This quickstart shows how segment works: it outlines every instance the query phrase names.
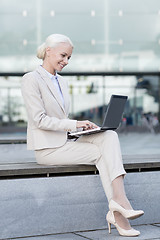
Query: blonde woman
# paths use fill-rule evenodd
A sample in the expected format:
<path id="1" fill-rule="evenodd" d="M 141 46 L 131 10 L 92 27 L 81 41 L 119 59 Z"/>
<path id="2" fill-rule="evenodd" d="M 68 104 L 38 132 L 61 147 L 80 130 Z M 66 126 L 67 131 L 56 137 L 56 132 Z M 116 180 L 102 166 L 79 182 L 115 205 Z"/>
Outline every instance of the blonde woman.
<path id="1" fill-rule="evenodd" d="M 42 59 L 42 64 L 35 71 L 25 74 L 22 79 L 22 93 L 26 107 L 28 116 L 27 141 L 28 149 L 34 150 L 36 158 L 38 164 L 54 165 L 85 164 L 95 164 L 99 172 L 104 190 L 109 203 L 109 211 L 106 217 L 109 227 L 109 233 L 111 224 L 115 225 L 120 235 L 125 236 L 138 236 L 140 232 L 132 228 L 128 220 L 136 218 L 140 216 L 144 213 L 141 209 L 137 211 L 133 210 L 126 196 L 124 186 L 123 180 L 126 173 L 123 166 L 119 141 L 116 131 L 108 131 L 87 136 L 82 136 L 76 141 L 70 141 L 67 137 L 67 132 L 74 131 L 78 128 L 88 129 L 97 127 L 95 124 L 87 120 L 85 121 L 81 121 L 73 120 L 68 118 L 69 110 L 69 95 L 66 80 L 58 74 L 68 63 L 73 51 L 73 44 L 69 38 L 60 34 L 51 34 L 46 40 L 38 49 L 37 53 L 37 57 Z"/>

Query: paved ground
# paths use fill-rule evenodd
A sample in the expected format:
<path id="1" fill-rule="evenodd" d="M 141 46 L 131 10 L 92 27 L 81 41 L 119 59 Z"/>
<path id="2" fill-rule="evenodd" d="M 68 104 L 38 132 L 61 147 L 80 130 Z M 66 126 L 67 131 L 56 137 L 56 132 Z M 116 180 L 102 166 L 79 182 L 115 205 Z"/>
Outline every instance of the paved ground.
<path id="1" fill-rule="evenodd" d="M 122 154 L 132 155 L 133 154 L 159 154 L 160 152 L 160 134 L 144 133 L 129 133 L 127 134 L 119 134 L 120 143 L 121 143 Z"/>
<path id="2" fill-rule="evenodd" d="M 160 134 L 142 133 L 128 133 L 126 134 L 119 134 L 119 137 L 121 146 L 122 154 L 125 155 L 133 155 L 137 154 L 144 155 L 142 154 L 148 155 L 146 154 L 153 155 L 159 155 L 160 153 Z M 32 151 L 27 151 L 26 148 L 26 144 L 0 144 L 0 161 L 1 163 L 5 162 L 15 162 L 24 155 L 25 161 L 30 161 L 30 159 L 34 157 L 34 152 Z M 5 139 L 25 139 L 27 135 L 23 134 L 9 134 L 11 135 L 5 134 L 0 134 L 0 140 Z"/>
<path id="3" fill-rule="evenodd" d="M 160 224 L 155 224 L 153 225 L 148 225 L 134 226 L 135 228 L 141 232 L 140 236 L 132 238 L 133 237 L 123 237 L 119 235 L 116 229 L 112 229 L 111 234 L 109 234 L 107 229 L 98 230 L 81 232 L 77 232 L 61 234 L 48 235 L 42 236 L 38 236 L 22 238 L 17 238 L 17 240 L 86 240 L 84 239 L 93 240 L 119 240 L 123 239 L 128 240 L 134 239 L 134 240 L 138 239 L 139 240 L 160 240 Z"/>

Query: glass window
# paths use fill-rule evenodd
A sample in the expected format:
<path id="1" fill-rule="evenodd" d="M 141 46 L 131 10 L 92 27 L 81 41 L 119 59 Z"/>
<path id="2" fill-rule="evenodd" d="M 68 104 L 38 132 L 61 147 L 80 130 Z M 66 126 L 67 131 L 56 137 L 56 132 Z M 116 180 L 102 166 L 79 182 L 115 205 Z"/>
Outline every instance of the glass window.
<path id="1" fill-rule="evenodd" d="M 0 50 L 1 54 L 0 59 L 0 72 L 4 72 L 29 71 L 35 68 L 40 62 L 36 57 L 36 49 L 45 39 L 49 35 L 53 33 L 62 33 L 69 36 L 72 40 L 75 47 L 73 55 L 73 59 L 65 71 L 160 71 L 160 0 L 151 0 L 132 1 L 124 0 L 119 1 L 113 0 L 67 0 L 67 4 L 65 0 L 44 0 L 29 1 L 19 0 L 0 0 Z"/>

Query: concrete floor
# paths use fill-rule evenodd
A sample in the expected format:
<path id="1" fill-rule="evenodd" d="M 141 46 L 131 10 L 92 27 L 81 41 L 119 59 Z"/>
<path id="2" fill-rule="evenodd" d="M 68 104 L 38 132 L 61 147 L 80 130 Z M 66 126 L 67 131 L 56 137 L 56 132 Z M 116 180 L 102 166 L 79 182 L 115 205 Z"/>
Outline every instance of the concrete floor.
<path id="1" fill-rule="evenodd" d="M 136 239 L 141 240 L 160 240 L 160 224 L 156 224 L 152 225 L 145 225 L 135 226 L 133 227 L 141 232 L 140 236 L 132 238 L 133 237 L 124 237 L 119 235 L 117 230 L 116 229 L 112 229 L 111 234 L 109 234 L 107 229 L 98 230 L 81 232 L 76 232 L 61 234 L 47 235 L 30 237 L 20 238 L 15 238 L 18 240 L 81 240 L 85 239 L 92 240 L 118 240 L 122 239 L 129 240 L 133 239 L 136 240 Z"/>

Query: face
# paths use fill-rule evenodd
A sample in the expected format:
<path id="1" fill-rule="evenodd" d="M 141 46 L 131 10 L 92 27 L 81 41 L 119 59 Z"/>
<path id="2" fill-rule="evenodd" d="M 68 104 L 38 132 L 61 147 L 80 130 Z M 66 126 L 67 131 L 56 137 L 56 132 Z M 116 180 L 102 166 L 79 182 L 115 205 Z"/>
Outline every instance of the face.
<path id="1" fill-rule="evenodd" d="M 70 58 L 72 54 L 73 47 L 68 43 L 60 43 L 55 47 L 54 48 L 48 47 L 46 50 L 46 55 L 45 59 L 47 59 L 47 66 L 51 73 L 54 74 L 56 70 L 57 71 L 60 71 L 67 65 Z"/>

